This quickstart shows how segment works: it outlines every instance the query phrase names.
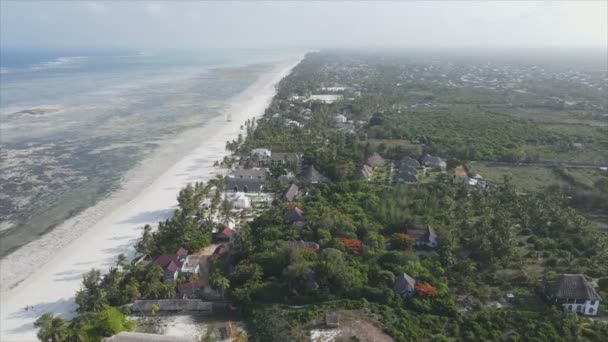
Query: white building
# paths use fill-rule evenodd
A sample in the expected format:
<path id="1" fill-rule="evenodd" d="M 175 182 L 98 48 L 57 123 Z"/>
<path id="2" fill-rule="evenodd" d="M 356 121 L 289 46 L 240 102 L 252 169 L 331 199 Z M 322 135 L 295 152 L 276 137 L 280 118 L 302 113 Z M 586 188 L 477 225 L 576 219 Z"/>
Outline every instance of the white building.
<path id="1" fill-rule="evenodd" d="M 251 150 L 251 155 L 252 157 L 257 156 L 260 160 L 270 158 L 271 154 L 271 152 L 269 149 L 263 148 L 259 148 Z"/>
<path id="2" fill-rule="evenodd" d="M 582 274 L 562 274 L 557 277 L 548 283 L 545 289 L 546 294 L 550 301 L 561 306 L 565 310 L 584 315 L 594 316 L 598 314 L 599 306 L 601 298 L 592 286 L 587 281 Z"/>
<path id="3" fill-rule="evenodd" d="M 334 123 L 339 124 L 343 124 L 347 122 L 347 120 L 346 116 L 342 115 L 343 114 L 339 114 L 334 117 Z"/>
<path id="4" fill-rule="evenodd" d="M 182 265 L 181 270 L 182 273 L 192 274 L 199 273 L 200 268 L 199 263 L 200 261 L 198 256 L 190 255 L 186 257 L 186 258 Z"/>
<path id="5" fill-rule="evenodd" d="M 245 209 L 250 207 L 251 206 L 251 202 L 250 198 L 245 195 L 246 194 L 242 192 L 238 192 L 231 196 L 229 200 L 230 200 L 232 204 L 235 209 Z"/>

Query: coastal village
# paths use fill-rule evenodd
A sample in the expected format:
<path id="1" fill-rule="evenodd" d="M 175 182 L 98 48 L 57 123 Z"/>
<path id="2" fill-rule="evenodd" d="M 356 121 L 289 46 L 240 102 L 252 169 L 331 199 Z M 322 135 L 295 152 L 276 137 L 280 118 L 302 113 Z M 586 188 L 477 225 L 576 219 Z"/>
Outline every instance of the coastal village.
<path id="1" fill-rule="evenodd" d="M 587 228 L 586 222 L 572 211 L 561 212 L 554 200 L 513 188 L 518 179 L 486 179 L 469 157 L 505 156 L 512 151 L 502 148 L 496 153 L 484 147 L 477 151 L 456 149 L 427 134 L 405 135 L 417 130 L 395 117 L 428 113 L 443 106 L 429 91 L 394 94 L 390 101 L 380 98 L 392 90 L 428 81 L 439 87 L 508 92 L 514 96 L 532 91 L 524 88 L 525 81 L 547 72 L 537 67 L 515 69 L 511 66 L 408 65 L 388 81 L 363 57 L 311 53 L 279 86 L 278 93 L 262 117 L 246 121 L 237 140 L 225 143 L 230 155 L 216 163 L 222 173 L 207 183 L 190 184 L 178 195 L 179 208 L 173 218 L 159 225 L 158 232 L 147 226 L 136 248 L 139 255 L 132 263 L 118 260 L 122 276 L 116 291 L 129 293 L 126 298 L 116 300 L 143 329 L 120 332 L 103 340 L 108 342 L 155 341 L 296 341 L 369 341 L 442 340 L 468 340 L 544 340 L 522 325 L 521 319 L 543 323 L 546 341 L 560 335 L 564 326 L 551 324 L 548 320 L 591 325 L 598 337 L 607 331 L 598 318 L 605 319 L 606 267 L 602 260 L 607 238 Z M 162 322 L 182 315 L 200 316 L 205 323 L 189 323 L 208 327 L 186 336 L 169 336 Z M 550 76 L 576 81 L 583 87 L 594 87 L 591 78 L 571 71 Z M 599 110 L 596 104 L 566 96 L 562 106 L 578 106 L 592 112 Z M 87 277 L 81 306 L 108 282 L 105 277 L 86 291 Z M 573 236 L 590 244 L 586 253 L 567 241 Z M 486 327 L 487 316 L 505 323 L 499 327 Z M 543 95 L 532 99 L 538 105 L 552 106 Z M 295 316 L 302 318 L 296 328 L 292 324 Z M 517 210 L 529 210 L 524 218 Z"/>

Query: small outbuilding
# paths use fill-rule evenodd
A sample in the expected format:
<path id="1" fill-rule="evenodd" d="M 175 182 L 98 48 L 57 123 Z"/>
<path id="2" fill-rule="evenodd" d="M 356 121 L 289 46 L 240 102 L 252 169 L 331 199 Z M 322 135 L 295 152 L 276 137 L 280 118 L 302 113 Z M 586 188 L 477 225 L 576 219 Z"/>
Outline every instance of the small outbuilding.
<path id="1" fill-rule="evenodd" d="M 305 220 L 304 217 L 304 212 L 301 208 L 297 207 L 295 207 L 286 211 L 283 218 L 284 218 L 285 222 L 289 223 L 302 222 Z"/>
<path id="2" fill-rule="evenodd" d="M 393 291 L 402 297 L 408 297 L 413 296 L 416 292 L 416 280 L 410 276 L 406 273 L 401 273 L 395 277 L 393 288 Z"/>
<path id="3" fill-rule="evenodd" d="M 295 184 L 291 184 L 290 186 L 284 194 L 282 198 L 282 201 L 286 203 L 292 202 L 295 200 L 299 193 L 299 187 Z"/>
<path id="4" fill-rule="evenodd" d="M 339 326 L 339 314 L 335 313 L 328 313 L 330 314 L 326 314 L 325 321 L 326 326 L 329 328 L 338 328 Z"/>

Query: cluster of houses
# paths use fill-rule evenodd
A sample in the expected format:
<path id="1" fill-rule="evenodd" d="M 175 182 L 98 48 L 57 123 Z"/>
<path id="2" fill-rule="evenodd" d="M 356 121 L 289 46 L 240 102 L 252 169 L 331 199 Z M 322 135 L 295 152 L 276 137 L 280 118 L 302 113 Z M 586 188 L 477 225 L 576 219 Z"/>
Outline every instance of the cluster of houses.
<path id="1" fill-rule="evenodd" d="M 563 310 L 587 316 L 596 316 L 599 311 L 600 302 L 602 299 L 597 293 L 593 287 L 585 278 L 583 274 L 561 274 L 554 279 L 546 283 L 545 290 L 545 295 L 549 303 L 561 306 Z M 405 299 L 416 294 L 416 280 L 406 273 L 401 273 L 395 277 L 393 285 L 393 291 Z M 507 294 L 506 299 L 507 302 L 514 302 L 515 296 L 512 294 Z"/>
<path id="2" fill-rule="evenodd" d="M 394 177 L 394 182 L 398 184 L 414 184 L 418 183 L 418 173 L 422 166 L 421 165 L 418 160 L 415 159 L 408 156 L 406 156 L 400 160 L 399 167 Z"/>
<path id="3" fill-rule="evenodd" d="M 250 155 L 242 159 L 241 167 L 235 170 L 227 176 L 225 184 L 226 198 L 232 203 L 234 208 L 241 209 L 249 208 L 252 201 L 259 197 L 263 197 L 264 186 L 270 175 L 270 170 L 274 167 L 281 167 L 288 170 L 287 174 L 280 176 L 279 181 L 284 184 L 291 184 L 295 182 L 296 178 L 295 174 L 300 174 L 304 180 L 310 180 L 313 184 L 327 180 L 312 166 L 304 168 L 302 166 L 302 155 L 298 153 L 273 152 L 265 148 L 258 148 L 251 150 Z M 292 186 L 285 194 L 283 198 L 284 202 L 290 202 L 294 200 L 299 193 L 297 186 Z"/>
<path id="4" fill-rule="evenodd" d="M 200 257 L 195 255 L 189 255 L 187 250 L 180 247 L 175 253 L 167 254 L 163 254 L 154 259 L 153 263 L 157 265 L 163 270 L 162 279 L 164 281 L 176 281 L 181 273 L 186 277 L 187 282 L 177 285 L 177 293 L 179 297 L 190 297 L 194 296 L 205 287 L 204 282 L 197 277 L 200 270 Z"/>
<path id="5" fill-rule="evenodd" d="M 167 282 L 176 281 L 181 274 L 185 277 L 186 282 L 177 285 L 177 294 L 178 298 L 190 298 L 197 297 L 205 287 L 204 281 L 199 277 L 202 263 L 208 261 L 201 256 L 196 254 L 191 254 L 185 249 L 181 247 L 174 253 L 168 253 L 157 256 L 152 262 L 157 265 L 162 269 L 162 281 Z M 226 263 L 229 250 L 229 243 L 235 237 L 236 233 L 231 227 L 224 227 L 214 233 L 214 241 L 219 244 L 214 250 L 212 255 L 217 257 Z"/>
<path id="6" fill-rule="evenodd" d="M 427 154 L 422 157 L 420 161 L 409 156 L 405 156 L 400 160 L 396 169 L 391 176 L 392 182 L 396 184 L 417 184 L 419 180 L 419 174 L 424 172 L 428 169 L 432 169 L 441 171 L 445 171 L 447 166 L 446 161 L 439 157 L 432 156 Z M 362 180 L 371 181 L 374 179 L 374 175 L 377 169 L 386 165 L 387 161 L 375 151 L 370 157 L 368 157 L 358 170 L 356 178 Z"/>
<path id="7" fill-rule="evenodd" d="M 199 272 L 199 266 L 198 259 L 194 256 L 189 256 L 188 251 L 180 247 L 175 253 L 169 254 L 163 254 L 157 257 L 153 262 L 164 270 L 162 278 L 165 281 L 172 281 L 176 280 L 179 274 L 183 273 L 187 275 L 194 274 Z"/>

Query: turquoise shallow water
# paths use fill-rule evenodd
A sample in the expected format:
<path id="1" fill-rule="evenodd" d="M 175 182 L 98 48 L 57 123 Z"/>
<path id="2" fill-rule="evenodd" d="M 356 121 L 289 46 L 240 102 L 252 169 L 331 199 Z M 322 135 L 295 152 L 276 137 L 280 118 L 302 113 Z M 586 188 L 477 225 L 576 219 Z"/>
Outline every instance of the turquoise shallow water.
<path id="1" fill-rule="evenodd" d="M 238 94 L 252 84 L 260 74 L 270 69 L 272 62 L 283 60 L 287 56 L 284 52 L 253 50 L 151 51 L 3 51 L 0 79 L 0 222 L 0 256 L 34 239 L 69 217 L 92 205 L 119 186 L 122 175 L 148 154 L 154 152 L 160 141 L 168 139 L 189 128 L 202 125 L 211 117 L 219 114 L 227 99 Z"/>

